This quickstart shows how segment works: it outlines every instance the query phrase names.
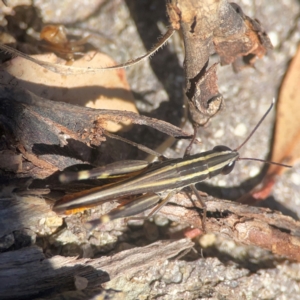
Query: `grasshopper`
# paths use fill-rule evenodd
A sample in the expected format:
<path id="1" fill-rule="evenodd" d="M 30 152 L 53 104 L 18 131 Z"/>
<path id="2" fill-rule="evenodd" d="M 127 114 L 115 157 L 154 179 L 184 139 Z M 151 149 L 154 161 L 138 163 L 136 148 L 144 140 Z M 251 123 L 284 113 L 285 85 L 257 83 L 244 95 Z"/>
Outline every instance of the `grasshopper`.
<path id="1" fill-rule="evenodd" d="M 205 227 L 206 206 L 201 199 L 200 195 L 194 184 L 220 174 L 227 175 L 233 170 L 236 161 L 243 160 L 252 160 L 292 168 L 288 165 L 252 158 L 241 158 L 238 151 L 245 145 L 266 117 L 274 105 L 274 99 L 272 104 L 249 135 L 242 144 L 233 150 L 226 146 L 220 145 L 215 147 L 211 150 L 184 157 L 151 163 L 144 161 L 123 161 L 115 163 L 89 171 L 83 171 L 76 173 L 66 173 L 61 175 L 60 179 L 64 182 L 92 178 L 102 178 L 119 177 L 117 182 L 95 188 L 86 192 L 73 195 L 68 195 L 54 204 L 53 211 L 62 213 L 66 211 L 94 206 L 101 204 L 108 201 L 131 196 L 137 196 L 134 200 L 114 210 L 101 218 L 101 222 L 106 222 L 118 218 L 131 216 L 157 205 L 150 213 L 147 218 L 151 216 L 164 206 L 173 194 L 182 189 L 189 186 L 195 194 L 203 207 L 203 224 Z M 159 203 L 165 191 L 168 195 Z"/>

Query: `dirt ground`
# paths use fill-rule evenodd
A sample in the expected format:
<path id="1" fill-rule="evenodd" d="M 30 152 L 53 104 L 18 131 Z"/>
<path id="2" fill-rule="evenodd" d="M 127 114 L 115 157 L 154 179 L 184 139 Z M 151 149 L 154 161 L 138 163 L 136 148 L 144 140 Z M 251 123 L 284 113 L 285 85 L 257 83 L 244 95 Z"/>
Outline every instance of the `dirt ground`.
<path id="1" fill-rule="evenodd" d="M 24 246 L 39 247 L 37 259 L 44 259 L 59 273 L 60 268 L 68 268 L 59 260 L 63 256 L 78 256 L 81 261 L 77 263 L 83 270 L 93 258 L 93 266 L 95 272 L 85 273 L 89 283 L 93 282 L 95 274 L 101 278 L 100 270 L 104 270 L 108 278 L 102 286 L 105 291 L 95 284 L 81 290 L 79 284 L 51 288 L 51 290 L 38 290 L 34 293 L 12 294 L 8 297 L 10 286 L 0 282 L 0 299 L 92 299 L 101 293 L 105 299 L 299 299 L 300 264 L 286 260 L 258 247 L 242 245 L 218 235 L 208 234 L 195 239 L 196 246 L 189 255 L 177 258 L 179 253 L 191 247 L 190 241 L 176 239 L 183 236 L 184 225 L 169 221 L 158 215 L 150 221 L 133 223 L 128 228 L 122 220 L 104 226 L 91 237 L 80 228 L 82 215 L 69 216 L 64 220 L 53 218 L 58 222 L 64 222 L 64 226 L 52 232 L 43 226 L 49 216 L 46 210 L 42 222 L 37 213 L 33 216 L 27 215 L 37 224 L 25 229 L 20 224 L 10 231 L 3 225 L 0 260 L 13 261 L 23 257 Z M 38 43 L 37 34 L 44 24 L 63 24 L 71 35 L 82 36 L 86 33 L 93 35 L 89 41 L 92 47 L 108 55 L 119 64 L 142 55 L 156 43 L 158 38 L 166 31 L 169 24 L 164 1 L 152 0 L 68 1 L 17 0 L 8 2 L 10 8 L 0 4 L 0 28 L 15 39 L 22 49 L 33 47 Z M 193 153 L 211 149 L 217 145 L 226 145 L 233 149 L 240 145 L 270 105 L 272 98 L 277 97 L 289 63 L 295 54 L 299 43 L 300 3 L 295 0 L 278 1 L 242 0 L 238 2 L 246 15 L 259 20 L 271 39 L 274 49 L 255 63 L 255 68 L 248 68 L 234 74 L 231 66 L 217 67 L 219 89 L 225 99 L 225 107 L 204 127 L 198 130 L 198 139 L 202 142 L 193 147 Z M 165 121 L 180 127 L 186 115 L 183 90 L 185 79 L 183 69 L 184 51 L 182 37 L 176 32 L 172 39 L 151 58 L 126 69 L 126 76 L 138 110 L 140 114 Z M 214 178 L 196 187 L 219 199 L 236 200 L 252 188 L 253 180 L 263 169 L 263 164 L 242 161 L 237 163 L 235 169 L 230 175 Z M 277 178 L 271 194 L 260 206 L 280 211 L 298 221 L 300 214 L 300 163 Z M 272 148 L 272 137 L 276 111 L 272 111 L 259 129 L 240 152 L 242 157 L 267 158 Z M 145 159 L 144 153 L 120 142 L 109 141 L 99 149 L 90 164 L 106 163 L 124 159 Z M 154 149 L 160 146 L 168 136 L 149 127 L 136 125 L 130 130 L 119 135 Z M 157 242 L 158 248 L 167 240 L 169 244 L 164 244 L 169 253 L 158 252 L 162 259 L 155 259 L 155 247 L 149 249 L 148 261 L 134 252 L 138 261 L 132 268 L 132 272 L 126 273 L 126 256 L 121 258 L 114 256 L 141 246 L 146 256 L 147 248 Z M 183 157 L 188 140 L 179 140 L 163 151 L 166 157 Z M 69 280 L 75 276 L 84 277 L 79 269 L 70 268 Z M 121 264 L 110 270 L 108 257 L 114 257 Z M 194 130 L 188 120 L 183 126 L 183 130 L 190 133 Z M 0 267 L 0 279 L 9 271 Z M 179 247 L 172 252 L 170 245 Z M 135 256 L 130 252 L 126 252 L 129 258 Z"/>

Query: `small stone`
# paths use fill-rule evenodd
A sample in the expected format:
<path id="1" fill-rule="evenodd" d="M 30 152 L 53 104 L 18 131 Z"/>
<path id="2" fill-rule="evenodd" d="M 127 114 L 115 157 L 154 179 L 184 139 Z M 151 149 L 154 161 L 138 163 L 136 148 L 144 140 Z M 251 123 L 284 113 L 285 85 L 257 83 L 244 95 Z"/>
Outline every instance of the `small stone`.
<path id="1" fill-rule="evenodd" d="M 224 133 L 224 129 L 221 129 L 217 130 L 214 134 L 214 138 L 219 138 L 223 137 L 225 132 Z"/>
<path id="2" fill-rule="evenodd" d="M 243 137 L 243 135 L 244 137 L 247 131 L 247 128 L 245 124 L 244 123 L 240 123 L 235 127 L 234 132 L 234 134 L 237 136 Z"/>
<path id="3" fill-rule="evenodd" d="M 14 231 L 15 247 L 15 249 L 20 249 L 24 247 L 28 247 L 36 243 L 36 235 L 32 230 L 28 229 L 21 229 L 23 230 L 18 230 Z"/>
<path id="4" fill-rule="evenodd" d="M 166 226 L 169 224 L 169 219 L 161 215 L 158 214 L 154 216 L 154 222 L 156 225 L 161 227 Z"/>
<path id="5" fill-rule="evenodd" d="M 88 284 L 88 280 L 86 278 L 79 276 L 74 276 L 75 281 L 74 283 L 77 290 L 82 290 L 86 288 Z"/>
<path id="6" fill-rule="evenodd" d="M 200 242 L 201 247 L 206 248 L 210 247 L 214 245 L 216 241 L 216 237 L 215 234 L 206 234 L 202 236 L 201 237 L 199 240 L 199 244 Z"/>
<path id="7" fill-rule="evenodd" d="M 52 236 L 49 240 L 50 243 L 52 244 L 56 243 L 64 245 L 65 244 L 74 243 L 78 243 L 78 237 L 69 230 L 65 229 L 64 229 L 57 234 Z"/>
<path id="8" fill-rule="evenodd" d="M 159 232 L 157 227 L 154 223 L 147 221 L 144 225 L 144 232 L 146 237 L 149 241 L 153 241 L 157 240 L 158 236 L 159 236 Z"/>
<path id="9" fill-rule="evenodd" d="M 56 227 L 56 228 L 61 226 L 63 223 L 63 218 L 57 216 L 54 216 L 46 218 L 45 223 L 46 226 L 51 227 Z"/>
<path id="10" fill-rule="evenodd" d="M 89 243 L 93 246 L 95 246 L 98 251 L 101 252 L 106 252 L 112 250 L 117 242 L 117 237 L 107 232 L 96 232 L 96 231 L 92 233 L 94 234 L 89 238 Z"/>
<path id="11" fill-rule="evenodd" d="M 1 237 L 0 240 L 0 252 L 2 252 L 6 250 L 13 245 L 15 241 L 14 236 L 12 233 Z"/>
<path id="12" fill-rule="evenodd" d="M 70 256 L 74 257 L 75 256 L 82 256 L 82 250 L 79 245 L 75 244 L 67 244 L 62 247 L 61 255 L 66 257 Z"/>
<path id="13" fill-rule="evenodd" d="M 82 253 L 82 257 L 85 258 L 93 258 L 94 256 L 94 252 L 90 244 L 83 244 L 81 245 Z"/>

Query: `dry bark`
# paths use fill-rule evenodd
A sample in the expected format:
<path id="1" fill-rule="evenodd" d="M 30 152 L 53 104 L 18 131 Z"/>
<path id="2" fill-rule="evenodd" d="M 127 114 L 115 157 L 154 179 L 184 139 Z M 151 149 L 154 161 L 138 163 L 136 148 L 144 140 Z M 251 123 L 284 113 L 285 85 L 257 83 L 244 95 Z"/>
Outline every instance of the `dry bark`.
<path id="1" fill-rule="evenodd" d="M 56 171 L 65 169 L 66 167 L 88 161 L 88 157 L 91 146 L 98 146 L 106 139 L 104 130 L 102 126 L 105 122 L 110 121 L 117 123 L 130 120 L 134 124 L 150 126 L 167 134 L 178 138 L 189 137 L 189 135 L 179 128 L 160 120 L 139 115 L 131 112 L 114 110 L 101 110 L 71 105 L 67 103 L 51 101 L 46 99 L 41 98 L 30 92 L 22 89 L 0 87 L 1 99 L 0 98 L 1 121 L 4 130 L 11 133 L 12 144 L 17 143 L 17 148 L 29 162 L 41 169 L 40 174 L 37 169 L 35 173 L 27 174 L 39 178 L 43 178 L 52 174 Z"/>
<path id="2" fill-rule="evenodd" d="M 139 294 L 146 295 L 169 294 L 172 290 L 176 292 L 177 298 L 183 297 L 193 282 L 192 278 L 199 278 L 199 282 L 189 292 L 190 297 L 203 296 L 211 289 L 215 290 L 214 295 L 222 294 L 222 290 L 227 291 L 226 282 L 219 278 L 230 272 L 229 278 L 234 277 L 236 281 L 235 291 L 244 290 L 244 279 L 253 280 L 246 269 L 239 267 L 226 267 L 216 258 L 197 258 L 190 262 L 177 260 L 173 261 L 167 261 L 183 252 L 188 252 L 193 245 L 190 239 L 180 240 L 174 236 L 175 240 L 161 241 L 142 247 L 132 248 L 128 250 L 94 259 L 89 258 L 67 257 L 56 255 L 50 258 L 46 257 L 42 249 L 35 246 L 21 249 L 0 254 L 0 276 L 1 280 L 0 299 L 24 299 L 40 297 L 44 299 L 58 299 L 54 297 L 64 297 L 64 299 L 83 299 L 105 294 L 113 299 L 135 299 Z M 272 211 L 268 209 L 249 207 L 232 202 L 211 199 L 207 202 L 208 210 L 208 216 L 206 224 L 206 231 L 210 233 L 214 232 L 239 243 L 261 247 L 299 262 L 300 244 L 299 238 L 300 224 L 291 218 Z M 40 220 L 54 216 L 47 202 L 35 197 L 16 197 L 1 201 L 1 224 L 7 226 L 1 231 L 1 235 L 13 231 L 15 236 L 18 230 L 25 228 L 37 232 L 44 227 Z M 177 222 L 195 227 L 202 228 L 200 213 L 185 194 L 178 194 L 173 198 L 172 202 L 163 208 L 160 213 Z M 109 289 L 124 291 L 119 293 L 114 292 Z M 88 243 L 88 238 L 81 243 Z M 157 282 L 153 287 L 152 282 Z M 135 289 L 138 294 L 133 294 Z M 195 294 L 191 293 L 193 289 Z"/>
<path id="3" fill-rule="evenodd" d="M 195 0 L 171 0 L 168 6 L 170 20 L 173 27 L 178 30 L 180 28 L 184 37 L 185 55 L 184 65 L 186 85 L 185 86 L 185 94 L 189 102 L 190 113 L 194 122 L 199 125 L 203 125 L 222 108 L 224 100 L 222 94 L 218 91 L 216 69 L 216 63 L 209 67 L 209 56 L 215 52 L 219 54 L 221 65 L 229 64 L 233 64 L 234 70 L 238 71 L 247 65 L 252 66 L 257 57 L 262 57 L 272 46 L 268 37 L 257 20 L 254 20 L 245 15 L 240 7 L 234 3 L 229 3 L 225 0 L 218 1 L 212 0 L 199 1 Z"/>
<path id="4" fill-rule="evenodd" d="M 205 227 L 207 232 L 218 233 L 236 241 L 236 242 L 249 245 L 254 245 L 270 251 L 274 254 L 284 256 L 292 260 L 300 262 L 300 222 L 293 219 L 278 212 L 265 208 L 253 207 L 218 199 L 206 201 L 207 205 L 208 215 Z M 187 209 L 193 207 L 189 199 L 184 194 L 178 194 L 172 199 L 176 199 L 176 206 L 167 206 L 161 209 L 161 213 L 172 220 L 178 222 L 182 222 L 188 224 L 193 227 L 199 228 L 203 228 L 201 218 L 199 218 L 199 211 L 196 209 Z"/>
<path id="5" fill-rule="evenodd" d="M 242 205 L 234 202 L 217 199 L 209 199 L 207 202 L 207 219 L 205 227 L 205 232 L 220 234 L 226 238 L 232 239 L 239 243 L 248 245 L 257 246 L 270 251 L 274 254 L 283 256 L 295 261 L 300 261 L 300 222 L 293 219 L 278 212 L 269 209 Z M 1 202 L 0 213 L 1 211 L 1 228 L 0 235 L 3 236 L 20 229 L 25 228 L 29 228 L 37 233 L 42 227 L 39 223 L 40 219 L 53 217 L 57 215 L 51 211 L 51 205 L 39 198 L 32 196 L 13 198 L 9 197 Z M 201 213 L 187 195 L 183 193 L 179 193 L 171 199 L 170 203 L 161 209 L 160 214 L 175 222 L 203 230 Z M 98 229 L 105 231 L 107 226 L 103 224 Z M 88 232 L 85 232 L 85 239 L 88 239 Z M 146 216 L 150 211 L 145 211 Z"/>
<path id="6" fill-rule="evenodd" d="M 99 294 L 99 286 L 107 282 L 124 276 L 133 277 L 136 273 L 145 271 L 150 267 L 154 265 L 159 265 L 183 251 L 192 247 L 193 243 L 188 239 L 184 239 L 179 241 L 161 241 L 142 248 L 136 248 L 121 252 L 111 256 L 107 256 L 96 259 L 78 259 L 75 257 L 69 257 L 57 256 L 47 259 L 39 247 L 29 247 L 18 250 L 0 254 L 0 276 L 1 280 L 0 299 L 21 299 L 56 295 L 67 291 L 76 289 L 81 290 L 76 285 L 75 279 L 81 277 L 87 278 L 87 284 L 85 292 L 90 292 L 94 290 L 94 296 Z M 80 292 L 78 298 L 75 293 L 74 299 L 79 299 Z"/>

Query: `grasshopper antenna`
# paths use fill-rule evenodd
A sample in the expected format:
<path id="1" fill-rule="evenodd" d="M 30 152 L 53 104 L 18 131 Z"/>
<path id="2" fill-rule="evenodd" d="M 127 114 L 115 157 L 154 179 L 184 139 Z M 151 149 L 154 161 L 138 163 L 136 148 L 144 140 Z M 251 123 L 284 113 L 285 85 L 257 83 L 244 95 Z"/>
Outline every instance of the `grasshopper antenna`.
<path id="1" fill-rule="evenodd" d="M 261 119 L 248 136 L 243 143 L 236 148 L 235 151 L 237 151 L 243 147 L 253 135 L 264 120 L 269 113 L 273 107 L 275 103 L 275 99 L 274 97 L 270 106 Z M 292 166 L 286 164 L 269 161 L 263 160 L 264 159 L 250 158 L 240 158 L 239 156 L 238 160 L 247 160 L 263 162 L 264 163 L 276 165 L 288 168 L 292 168 Z"/>
<path id="2" fill-rule="evenodd" d="M 55 64 L 40 60 L 19 51 L 4 44 L 0 43 L 0 50 L 4 51 L 12 55 L 13 57 L 18 56 L 30 61 L 42 67 L 55 73 L 66 75 L 82 74 L 91 73 L 101 72 L 105 70 L 111 70 L 122 69 L 136 64 L 143 60 L 144 60 L 150 57 L 164 45 L 165 45 L 167 41 L 171 38 L 175 31 L 171 26 L 167 31 L 151 49 L 145 54 L 135 59 L 129 61 L 125 63 L 108 67 L 91 68 L 91 67 L 87 68 L 79 67 L 74 67 L 66 65 Z"/>
<path id="3" fill-rule="evenodd" d="M 274 97 L 270 106 L 261 119 L 257 124 L 249 135 L 244 141 L 242 144 L 238 146 L 235 150 L 236 151 L 240 150 L 248 141 L 253 135 L 259 127 L 269 113 L 273 107 L 275 102 L 275 98 Z"/>
<path id="4" fill-rule="evenodd" d="M 281 163 L 274 162 L 270 161 L 262 160 L 264 159 L 250 158 L 238 158 L 238 160 L 244 160 L 257 161 L 262 162 L 268 164 L 276 165 L 288 168 L 292 168 L 293 166 Z"/>

